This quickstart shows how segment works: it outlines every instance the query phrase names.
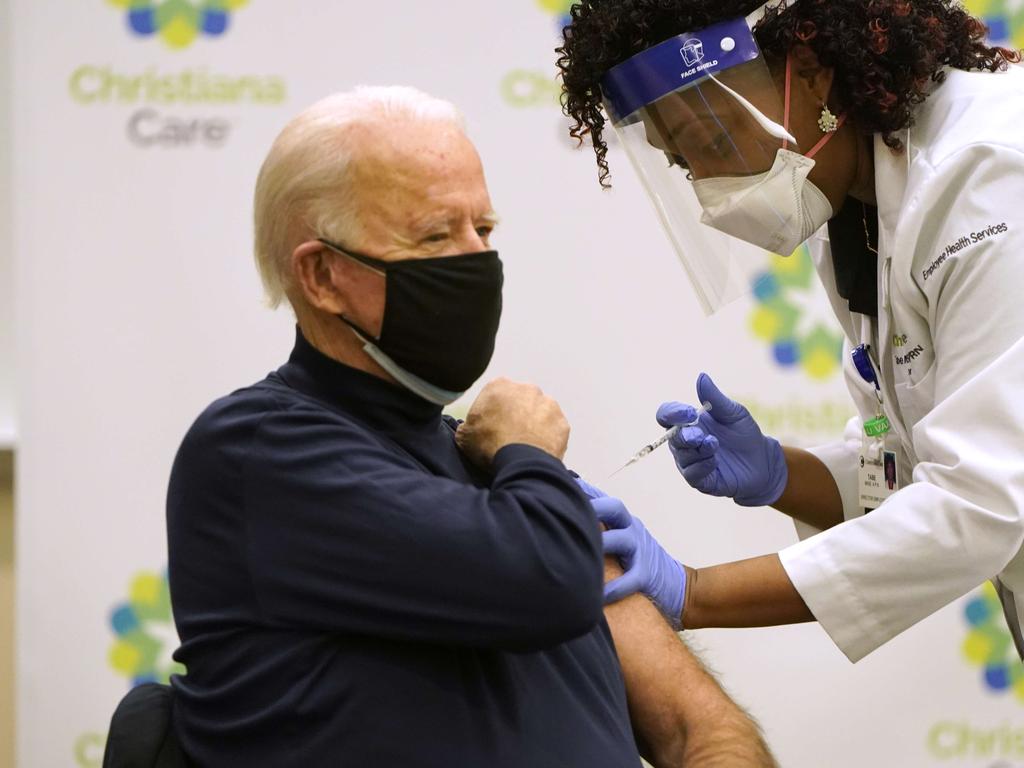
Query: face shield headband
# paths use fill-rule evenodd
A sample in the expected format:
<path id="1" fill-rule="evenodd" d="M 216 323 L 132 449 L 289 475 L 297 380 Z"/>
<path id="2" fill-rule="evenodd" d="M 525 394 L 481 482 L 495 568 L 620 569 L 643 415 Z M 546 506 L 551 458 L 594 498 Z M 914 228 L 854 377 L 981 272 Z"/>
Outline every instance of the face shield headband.
<path id="1" fill-rule="evenodd" d="M 685 33 L 669 39 L 632 57 L 608 71 L 602 80 L 602 90 L 606 109 L 614 124 L 629 122 L 644 108 L 668 95 L 695 84 L 706 78 L 714 79 L 715 74 L 759 59 L 761 54 L 746 17 L 718 23 L 696 33 Z M 716 81 L 770 136 L 796 143 L 796 139 L 782 126 L 767 116 L 742 95 L 720 81 Z M 683 65 L 680 72 L 680 57 Z"/>

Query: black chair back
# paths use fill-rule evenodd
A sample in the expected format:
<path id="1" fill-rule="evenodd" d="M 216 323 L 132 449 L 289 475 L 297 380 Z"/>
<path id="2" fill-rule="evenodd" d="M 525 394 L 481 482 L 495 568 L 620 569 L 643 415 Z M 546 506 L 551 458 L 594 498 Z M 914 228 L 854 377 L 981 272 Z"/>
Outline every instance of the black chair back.
<path id="1" fill-rule="evenodd" d="M 173 692 L 169 686 L 155 683 L 148 683 L 133 688 L 121 701 L 112 717 L 102 768 L 188 768 L 188 764 L 171 724 L 171 715 Z"/>

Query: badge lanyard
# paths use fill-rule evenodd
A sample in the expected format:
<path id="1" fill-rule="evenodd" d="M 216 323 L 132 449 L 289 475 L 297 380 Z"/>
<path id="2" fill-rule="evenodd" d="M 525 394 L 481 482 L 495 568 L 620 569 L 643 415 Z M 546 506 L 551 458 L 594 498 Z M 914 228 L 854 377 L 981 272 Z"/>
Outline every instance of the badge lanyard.
<path id="1" fill-rule="evenodd" d="M 852 350 L 853 362 L 859 374 L 866 383 L 873 386 L 878 405 L 876 418 L 864 422 L 864 429 L 867 437 L 884 439 L 885 435 L 890 431 L 890 423 L 884 412 L 884 407 L 879 380 L 869 354 L 870 345 L 862 344 Z"/>
<path id="2" fill-rule="evenodd" d="M 870 354 L 870 346 L 862 343 L 851 352 L 855 368 L 864 381 L 873 387 L 877 403 L 876 417 L 863 422 L 864 434 L 860 459 L 859 482 L 860 505 L 866 513 L 875 509 L 899 488 L 896 461 L 896 451 L 885 451 L 885 441 L 892 428 L 885 414 L 880 382 Z"/>

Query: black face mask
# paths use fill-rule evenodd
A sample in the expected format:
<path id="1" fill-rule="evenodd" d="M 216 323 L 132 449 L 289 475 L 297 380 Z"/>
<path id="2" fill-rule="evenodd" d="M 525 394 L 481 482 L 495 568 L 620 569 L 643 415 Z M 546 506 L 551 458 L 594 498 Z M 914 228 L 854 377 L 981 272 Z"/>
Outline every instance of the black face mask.
<path id="1" fill-rule="evenodd" d="M 363 338 L 398 366 L 427 384 L 454 394 L 462 394 L 483 374 L 491 359 L 501 316 L 503 276 L 502 264 L 496 251 L 432 258 L 384 261 L 347 250 L 334 243 L 321 239 L 330 248 L 385 275 L 386 297 L 380 338 L 376 338 L 343 316 L 338 316 Z M 367 350 L 400 382 L 428 399 L 440 400 L 418 391 L 371 351 Z"/>

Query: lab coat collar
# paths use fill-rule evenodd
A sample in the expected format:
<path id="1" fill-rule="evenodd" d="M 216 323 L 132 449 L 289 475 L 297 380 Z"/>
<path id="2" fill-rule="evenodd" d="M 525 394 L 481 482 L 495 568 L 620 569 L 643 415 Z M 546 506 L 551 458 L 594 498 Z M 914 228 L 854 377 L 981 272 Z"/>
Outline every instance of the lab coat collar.
<path id="1" fill-rule="evenodd" d="M 901 153 L 896 153 L 884 143 L 880 133 L 874 136 L 874 152 L 875 186 L 880 228 L 879 239 L 887 245 L 895 231 L 903 205 L 908 181 L 911 158 L 910 129 L 903 132 L 904 147 Z M 878 247 L 881 258 L 888 258 L 889 254 L 888 248 Z"/>

